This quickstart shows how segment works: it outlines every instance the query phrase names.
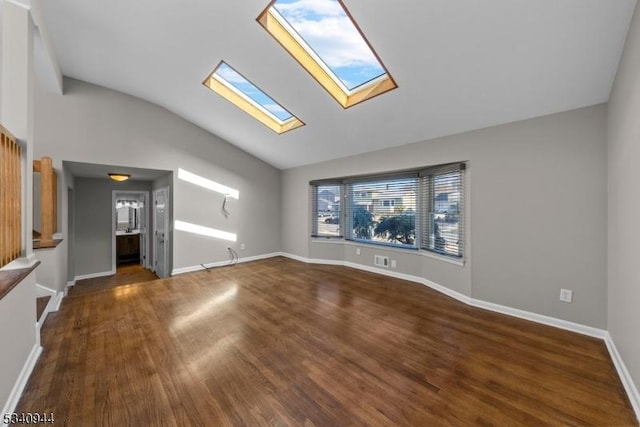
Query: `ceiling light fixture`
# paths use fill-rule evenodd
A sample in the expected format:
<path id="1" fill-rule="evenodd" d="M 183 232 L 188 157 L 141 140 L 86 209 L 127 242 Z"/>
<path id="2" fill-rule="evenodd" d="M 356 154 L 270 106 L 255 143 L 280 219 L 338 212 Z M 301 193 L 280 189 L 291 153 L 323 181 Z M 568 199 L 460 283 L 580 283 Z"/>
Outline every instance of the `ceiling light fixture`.
<path id="1" fill-rule="evenodd" d="M 122 182 L 127 180 L 129 179 L 131 175 L 130 174 L 116 173 L 108 173 L 108 175 L 110 178 L 111 179 L 118 182 Z"/>

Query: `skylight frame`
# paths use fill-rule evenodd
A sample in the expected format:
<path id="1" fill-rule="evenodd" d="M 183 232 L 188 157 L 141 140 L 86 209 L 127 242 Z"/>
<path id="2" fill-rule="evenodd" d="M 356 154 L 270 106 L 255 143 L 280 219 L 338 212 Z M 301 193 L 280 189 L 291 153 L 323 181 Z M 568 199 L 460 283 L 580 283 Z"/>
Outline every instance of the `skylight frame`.
<path id="1" fill-rule="evenodd" d="M 278 134 L 282 134 L 305 125 L 302 121 L 257 85 L 248 79 L 229 64 L 223 60 L 221 60 L 203 82 L 203 85 L 224 98 Z M 269 98 L 281 108 L 292 116 L 286 120 L 282 120 L 269 110 L 236 87 L 217 72 L 223 64 L 239 75 L 243 79 Z"/>
<path id="2" fill-rule="evenodd" d="M 349 90 L 330 68 L 304 39 L 274 7 L 277 0 L 272 0 L 256 19 L 256 20 L 323 88 L 345 109 L 392 90 L 398 87 L 388 70 L 352 16 L 342 0 L 336 0 L 352 24 L 377 60 L 384 73 L 378 77 Z"/>

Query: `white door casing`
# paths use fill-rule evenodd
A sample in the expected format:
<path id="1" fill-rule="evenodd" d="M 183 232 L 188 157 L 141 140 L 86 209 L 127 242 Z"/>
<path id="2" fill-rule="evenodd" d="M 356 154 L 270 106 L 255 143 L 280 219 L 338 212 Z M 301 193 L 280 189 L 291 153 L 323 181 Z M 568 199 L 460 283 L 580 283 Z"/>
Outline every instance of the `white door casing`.
<path id="1" fill-rule="evenodd" d="M 159 189 L 153 191 L 153 211 L 154 219 L 153 224 L 154 230 L 153 234 L 154 242 L 154 262 L 153 269 L 160 278 L 164 278 L 169 277 L 168 264 L 169 238 L 169 189 L 167 187 Z"/>

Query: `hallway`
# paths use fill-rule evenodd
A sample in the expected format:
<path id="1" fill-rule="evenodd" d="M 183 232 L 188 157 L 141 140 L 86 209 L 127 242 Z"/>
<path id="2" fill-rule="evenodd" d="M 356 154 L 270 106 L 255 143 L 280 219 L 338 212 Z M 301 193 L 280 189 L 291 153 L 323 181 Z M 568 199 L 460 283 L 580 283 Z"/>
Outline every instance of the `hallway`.
<path id="1" fill-rule="evenodd" d="M 109 290 L 119 286 L 127 285 L 157 280 L 158 276 L 153 272 L 144 268 L 139 264 L 126 264 L 117 267 L 117 271 L 115 275 L 89 279 L 80 280 L 76 282 L 75 286 L 70 288 L 68 296 L 72 297 Z"/>

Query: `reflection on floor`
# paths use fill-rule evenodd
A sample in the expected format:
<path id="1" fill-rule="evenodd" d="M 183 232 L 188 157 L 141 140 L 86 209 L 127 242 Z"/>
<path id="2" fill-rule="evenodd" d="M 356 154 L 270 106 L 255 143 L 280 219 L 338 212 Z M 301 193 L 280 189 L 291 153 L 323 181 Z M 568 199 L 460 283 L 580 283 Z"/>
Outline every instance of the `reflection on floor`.
<path id="1" fill-rule="evenodd" d="M 558 426 L 563 425 L 637 426 L 634 414 L 603 341 L 470 306 L 421 285 L 342 266 L 311 265 L 279 257 L 228 267 L 196 272 L 142 284 L 116 287 L 109 291 L 65 298 L 59 311 L 50 315 L 42 330 L 42 351 L 15 412 L 55 414 L 56 426 L 229 426 L 233 425 L 334 426 L 352 425 L 387 426 Z"/>
<path id="2" fill-rule="evenodd" d="M 119 286 L 151 281 L 159 279 L 157 275 L 151 271 L 144 268 L 139 264 L 125 264 L 118 267 L 115 275 L 77 281 L 74 287 L 70 288 L 68 297 L 71 297 L 109 290 Z"/>

